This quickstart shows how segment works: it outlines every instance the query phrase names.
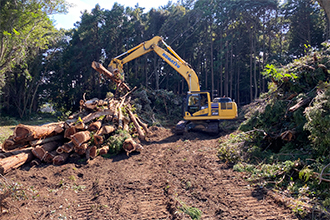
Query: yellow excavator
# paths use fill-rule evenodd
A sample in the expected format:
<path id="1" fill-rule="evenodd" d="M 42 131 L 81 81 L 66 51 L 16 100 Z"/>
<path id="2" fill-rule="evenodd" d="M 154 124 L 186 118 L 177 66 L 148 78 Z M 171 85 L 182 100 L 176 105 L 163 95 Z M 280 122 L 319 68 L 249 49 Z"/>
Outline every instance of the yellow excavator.
<path id="1" fill-rule="evenodd" d="M 171 47 L 167 45 L 161 37 L 155 36 L 151 40 L 146 41 L 118 56 L 112 59 L 107 69 L 118 78 L 124 75 L 123 69 L 123 65 L 149 52 L 153 51 L 156 53 L 182 76 L 184 77 L 188 85 L 189 91 L 188 91 L 184 108 L 184 119 L 177 124 L 175 128 L 175 133 L 180 134 L 191 129 L 198 128 L 209 133 L 219 133 L 219 121 L 233 119 L 237 118 L 237 104 L 228 97 L 214 98 L 212 103 L 210 93 L 206 91 L 200 91 L 199 80 L 195 72 L 188 63 L 183 60 Z M 167 49 L 160 48 L 159 43 L 162 43 Z"/>

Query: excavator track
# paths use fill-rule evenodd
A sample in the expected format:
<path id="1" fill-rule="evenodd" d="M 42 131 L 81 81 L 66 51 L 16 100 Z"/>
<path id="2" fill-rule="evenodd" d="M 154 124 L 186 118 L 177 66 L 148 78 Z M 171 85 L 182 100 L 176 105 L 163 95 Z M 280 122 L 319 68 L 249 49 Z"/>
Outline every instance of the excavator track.
<path id="1" fill-rule="evenodd" d="M 211 135 L 215 135 L 219 133 L 219 121 L 186 121 L 182 120 L 177 123 L 174 130 L 175 134 L 180 135 L 184 133 L 184 132 L 195 131 L 201 131 Z"/>

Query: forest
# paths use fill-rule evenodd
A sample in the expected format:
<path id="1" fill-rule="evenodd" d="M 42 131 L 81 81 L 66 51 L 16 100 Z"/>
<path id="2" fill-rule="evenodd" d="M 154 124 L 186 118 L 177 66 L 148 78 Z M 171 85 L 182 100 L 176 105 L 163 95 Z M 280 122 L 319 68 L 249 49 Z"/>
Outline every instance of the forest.
<path id="1" fill-rule="evenodd" d="M 317 50 L 329 36 L 329 27 L 325 12 L 317 1 L 291 0 L 283 2 L 275 0 L 252 1 L 246 0 L 207 0 L 170 2 L 165 6 L 147 11 L 137 5 L 133 8 L 115 3 L 111 9 L 106 9 L 97 3 L 91 11 L 81 12 L 81 20 L 76 22 L 72 30 L 57 30 L 49 16 L 56 13 L 65 13 L 70 5 L 63 0 L 51 1 L 16 1 L 1 0 L 1 10 L 0 41 L 1 45 L 0 62 L 1 91 L 0 102 L 1 115 L 22 118 L 27 118 L 37 113 L 45 103 L 50 103 L 58 111 L 63 112 L 77 110 L 84 92 L 89 97 L 105 98 L 106 93 L 115 89 L 111 83 L 101 78 L 91 67 L 92 60 L 107 66 L 112 58 L 155 36 L 161 36 L 172 49 L 193 67 L 199 78 L 202 90 L 211 91 L 213 95 L 231 97 L 241 106 L 250 103 L 268 90 L 268 80 L 263 74 L 267 65 L 281 66 L 305 55 L 311 50 Z M 166 90 L 183 96 L 188 88 L 182 77 L 159 57 L 154 53 L 150 53 L 125 64 L 125 80 L 132 87 L 146 88 L 152 90 Z"/>

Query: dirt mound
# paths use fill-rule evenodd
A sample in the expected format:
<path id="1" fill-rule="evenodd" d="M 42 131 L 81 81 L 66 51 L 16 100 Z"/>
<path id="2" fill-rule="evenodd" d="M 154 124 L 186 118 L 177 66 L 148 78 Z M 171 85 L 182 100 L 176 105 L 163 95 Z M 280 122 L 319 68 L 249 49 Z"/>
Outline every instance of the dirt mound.
<path id="1" fill-rule="evenodd" d="M 201 219 L 295 219 L 289 210 L 276 204 L 262 188 L 253 188 L 228 166 L 220 162 L 216 155 L 216 149 L 218 145 L 218 138 L 199 133 L 187 133 L 182 136 L 176 136 L 168 129 L 156 127 L 151 127 L 153 134 L 149 143 L 144 146 L 144 150 L 140 153 L 133 153 L 129 157 L 124 153 L 109 158 L 99 157 L 92 160 L 87 164 L 79 158 L 70 158 L 68 163 L 62 166 L 44 165 L 30 167 L 24 166 L 7 174 L 6 178 L 22 185 L 28 198 L 19 200 L 7 199 L 4 207 L 9 211 L 2 215 L 0 219 L 134 219 L 191 219 L 201 217 Z"/>

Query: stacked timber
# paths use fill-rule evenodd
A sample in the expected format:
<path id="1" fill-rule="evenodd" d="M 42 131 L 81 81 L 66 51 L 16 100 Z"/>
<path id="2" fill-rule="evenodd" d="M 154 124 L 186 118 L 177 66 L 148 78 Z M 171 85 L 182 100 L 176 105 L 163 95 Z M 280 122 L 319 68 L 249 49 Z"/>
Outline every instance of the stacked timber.
<path id="1" fill-rule="evenodd" d="M 102 100 L 97 99 L 85 100 L 80 100 L 80 111 L 68 117 L 66 121 L 37 126 L 26 125 L 20 124 L 16 126 L 12 136 L 11 136 L 3 142 L 0 157 L 0 173 L 4 174 L 13 169 L 17 168 L 26 163 L 33 165 L 44 163 L 51 163 L 55 165 L 60 165 L 66 162 L 69 157 L 74 154 L 78 155 L 87 159 L 94 158 L 99 155 L 107 154 L 111 148 L 108 139 L 116 135 L 120 131 L 126 134 L 125 138 L 122 143 L 121 149 L 125 150 L 128 156 L 133 151 L 140 151 L 144 148 L 138 143 L 142 141 L 148 141 L 148 127 L 138 116 L 133 113 L 127 93 L 126 95 L 118 99 L 113 98 Z M 135 136 L 139 138 L 131 138 Z"/>

